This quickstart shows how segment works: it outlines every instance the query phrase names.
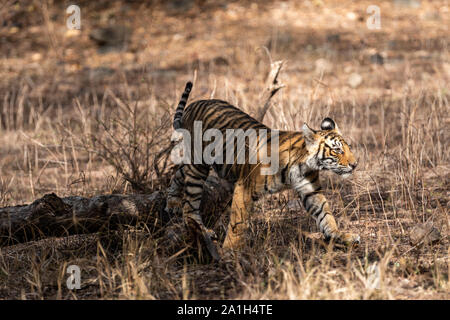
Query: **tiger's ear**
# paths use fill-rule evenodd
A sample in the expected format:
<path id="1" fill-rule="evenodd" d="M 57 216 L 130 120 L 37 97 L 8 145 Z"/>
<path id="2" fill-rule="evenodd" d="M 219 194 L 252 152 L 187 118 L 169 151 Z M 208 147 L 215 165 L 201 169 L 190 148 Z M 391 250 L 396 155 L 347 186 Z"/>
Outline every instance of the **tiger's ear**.
<path id="1" fill-rule="evenodd" d="M 321 124 L 321 130 L 334 130 L 338 133 L 341 134 L 339 129 L 337 125 L 334 121 L 334 120 L 328 117 L 324 119 L 323 120 Z"/>
<path id="2" fill-rule="evenodd" d="M 316 135 L 316 131 L 308 126 L 305 122 L 302 127 L 302 130 L 304 138 L 306 143 L 310 145 L 316 143 L 317 136 Z"/>
<path id="3" fill-rule="evenodd" d="M 331 130 L 335 129 L 336 125 L 334 121 L 330 118 L 326 117 L 328 118 L 323 119 L 322 123 L 321 124 L 321 129 L 324 130 Z"/>

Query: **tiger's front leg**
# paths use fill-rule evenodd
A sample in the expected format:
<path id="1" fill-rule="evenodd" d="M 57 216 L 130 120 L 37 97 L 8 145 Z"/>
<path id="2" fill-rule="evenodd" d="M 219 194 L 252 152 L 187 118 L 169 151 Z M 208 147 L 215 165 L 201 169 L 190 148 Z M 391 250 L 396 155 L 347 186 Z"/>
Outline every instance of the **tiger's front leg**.
<path id="1" fill-rule="evenodd" d="M 325 237 L 325 239 L 329 240 L 333 240 L 339 243 L 346 244 L 344 245 L 349 246 L 359 244 L 360 240 L 359 235 L 338 230 L 337 224 L 335 219 L 331 211 L 328 203 L 324 195 L 320 193 L 316 193 L 312 194 L 308 194 L 304 195 L 302 200 L 305 208 L 309 214 L 313 217 L 316 222 L 316 224 L 320 231 Z"/>
<path id="2" fill-rule="evenodd" d="M 303 205 L 307 211 L 316 222 L 317 227 L 327 240 L 331 240 L 350 246 L 360 243 L 360 239 L 359 235 L 351 233 L 343 232 L 338 229 L 336 221 L 332 213 L 328 203 L 325 197 L 321 192 L 321 189 L 319 181 L 319 171 L 309 172 L 305 177 L 298 178 L 293 184 L 302 201 Z"/>

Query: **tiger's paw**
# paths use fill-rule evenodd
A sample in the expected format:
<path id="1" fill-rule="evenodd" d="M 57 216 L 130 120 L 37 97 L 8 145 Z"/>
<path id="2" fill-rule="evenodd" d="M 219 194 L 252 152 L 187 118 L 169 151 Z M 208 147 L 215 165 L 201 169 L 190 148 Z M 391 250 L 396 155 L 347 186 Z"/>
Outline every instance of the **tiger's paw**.
<path id="1" fill-rule="evenodd" d="M 165 210 L 168 214 L 169 213 L 177 215 L 181 215 L 182 213 L 182 202 L 181 198 L 175 197 L 169 197 L 168 196 Z"/>
<path id="2" fill-rule="evenodd" d="M 358 246 L 360 243 L 360 237 L 358 234 L 348 233 L 342 233 L 340 237 L 339 238 L 339 242 L 344 245 L 348 247 Z"/>
<path id="3" fill-rule="evenodd" d="M 352 247 L 357 247 L 360 243 L 360 236 L 356 234 L 343 232 L 338 235 L 339 236 L 331 237 L 324 238 L 328 241 L 334 241 L 335 244 L 339 246 Z"/>
<path id="4" fill-rule="evenodd" d="M 167 199 L 167 208 L 172 209 L 178 208 L 182 208 L 182 199 L 179 197 L 172 196 L 168 196 Z"/>
<path id="5" fill-rule="evenodd" d="M 218 237 L 214 230 L 206 228 L 204 228 L 203 232 L 210 238 L 213 240 L 218 240 Z"/>
<path id="6" fill-rule="evenodd" d="M 211 229 L 203 228 L 202 233 L 206 246 L 213 260 L 217 262 L 221 260 L 221 256 L 218 251 L 214 240 L 217 240 L 217 236 L 215 232 Z"/>

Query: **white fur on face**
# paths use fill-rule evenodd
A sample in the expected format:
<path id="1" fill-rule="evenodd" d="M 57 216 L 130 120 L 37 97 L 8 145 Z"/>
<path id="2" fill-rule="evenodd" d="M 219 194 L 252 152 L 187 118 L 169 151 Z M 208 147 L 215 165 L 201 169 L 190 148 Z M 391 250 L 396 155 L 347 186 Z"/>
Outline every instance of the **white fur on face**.
<path id="1" fill-rule="evenodd" d="M 345 173 L 340 176 L 345 179 L 349 178 L 354 174 L 351 172 L 347 173 Z"/>

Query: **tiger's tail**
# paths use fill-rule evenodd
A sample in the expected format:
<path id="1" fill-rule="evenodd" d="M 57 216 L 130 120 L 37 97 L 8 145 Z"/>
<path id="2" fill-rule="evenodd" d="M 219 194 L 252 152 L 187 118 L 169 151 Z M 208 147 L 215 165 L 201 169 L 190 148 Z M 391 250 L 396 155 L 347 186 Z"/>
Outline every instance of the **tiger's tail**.
<path id="1" fill-rule="evenodd" d="M 184 109 L 187 103 L 187 101 L 193 85 L 190 81 L 186 83 L 185 89 L 182 95 L 176 110 L 173 123 L 173 126 L 175 130 L 181 128 L 181 124 Z"/>

